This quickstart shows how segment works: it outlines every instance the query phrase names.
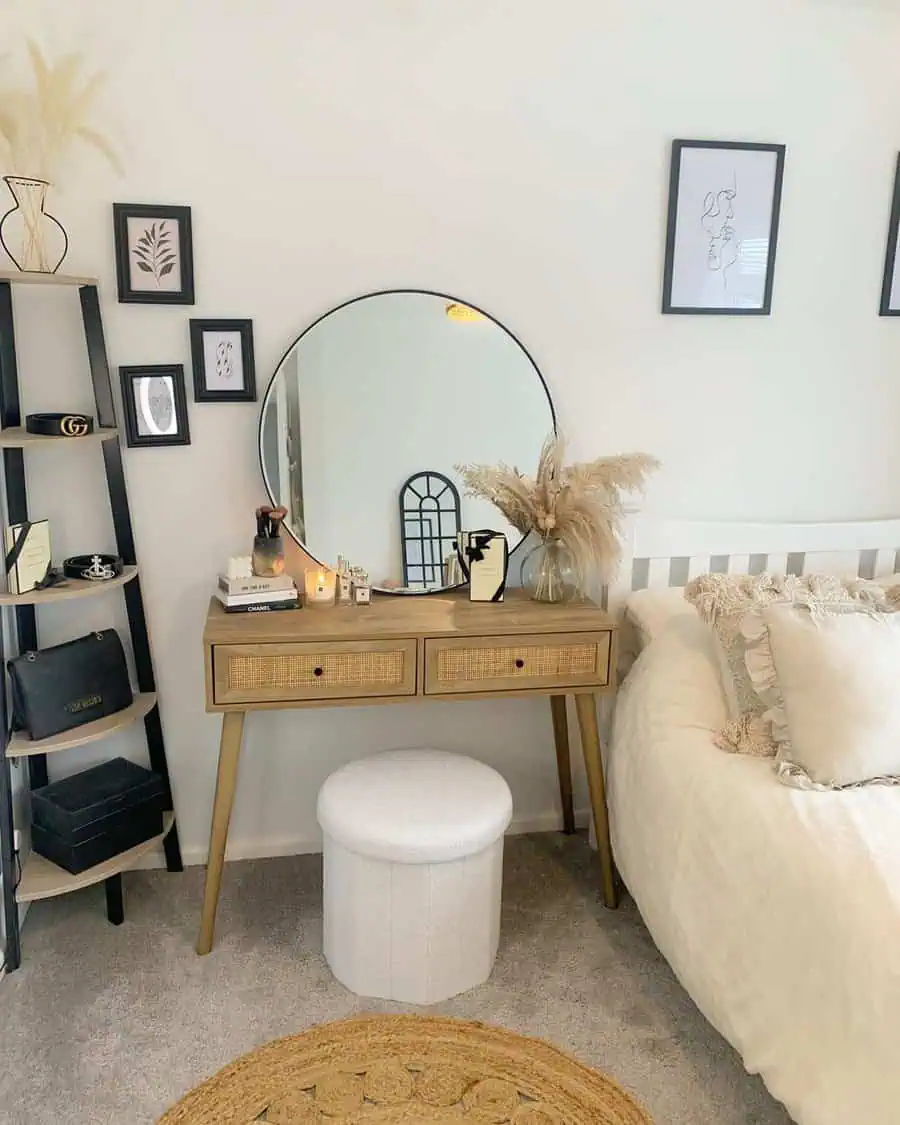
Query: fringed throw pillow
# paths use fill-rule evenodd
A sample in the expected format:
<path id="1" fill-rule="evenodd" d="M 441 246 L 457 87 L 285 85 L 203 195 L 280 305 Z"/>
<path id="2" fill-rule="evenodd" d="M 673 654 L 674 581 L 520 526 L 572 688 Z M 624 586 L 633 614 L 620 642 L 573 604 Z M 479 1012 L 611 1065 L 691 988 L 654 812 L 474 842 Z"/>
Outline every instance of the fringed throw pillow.
<path id="1" fill-rule="evenodd" d="M 748 643 L 743 624 L 748 613 L 776 604 L 815 606 L 863 605 L 887 607 L 886 590 L 873 582 L 857 579 L 844 579 L 831 575 L 785 576 L 764 573 L 759 575 L 706 574 L 694 579 L 685 589 L 685 597 L 711 627 L 715 636 L 723 689 L 728 703 L 730 720 L 716 738 L 716 745 L 730 752 L 773 758 L 779 749 L 772 735 L 771 720 L 764 717 L 768 707 L 758 694 L 746 663 Z"/>

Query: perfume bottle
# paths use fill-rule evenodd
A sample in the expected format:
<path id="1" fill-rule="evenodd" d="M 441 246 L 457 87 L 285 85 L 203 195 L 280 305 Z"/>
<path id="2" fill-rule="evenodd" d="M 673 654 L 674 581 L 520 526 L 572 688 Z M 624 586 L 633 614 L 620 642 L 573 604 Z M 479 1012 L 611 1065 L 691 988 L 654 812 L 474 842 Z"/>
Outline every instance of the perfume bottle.
<path id="1" fill-rule="evenodd" d="M 351 580 L 352 600 L 354 605 L 358 606 L 363 605 L 367 605 L 371 603 L 371 588 L 368 575 L 362 568 L 352 568 L 351 575 Z"/>
<path id="2" fill-rule="evenodd" d="M 339 605 L 350 605 L 352 601 L 352 580 L 349 565 L 346 559 L 339 555 L 336 576 L 336 599 Z"/>

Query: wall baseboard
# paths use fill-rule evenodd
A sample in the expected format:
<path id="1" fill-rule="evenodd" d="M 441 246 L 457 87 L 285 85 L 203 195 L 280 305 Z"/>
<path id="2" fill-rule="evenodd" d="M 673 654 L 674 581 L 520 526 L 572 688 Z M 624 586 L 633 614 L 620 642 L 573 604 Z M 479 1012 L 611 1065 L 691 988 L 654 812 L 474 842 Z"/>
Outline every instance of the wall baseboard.
<path id="1" fill-rule="evenodd" d="M 227 861 L 234 861 L 319 853 L 322 849 L 321 835 L 307 838 L 295 837 L 277 840 L 230 840 L 228 848 Z M 532 817 L 514 818 L 506 835 L 516 835 L 560 831 L 561 826 L 559 814 L 553 810 Z M 183 862 L 186 866 L 203 865 L 207 862 L 207 847 L 187 847 L 182 849 Z M 135 869 L 153 869 L 165 867 L 162 855 L 146 855 Z M 576 826 L 583 829 L 588 826 L 590 818 L 589 809 L 575 811 Z"/>

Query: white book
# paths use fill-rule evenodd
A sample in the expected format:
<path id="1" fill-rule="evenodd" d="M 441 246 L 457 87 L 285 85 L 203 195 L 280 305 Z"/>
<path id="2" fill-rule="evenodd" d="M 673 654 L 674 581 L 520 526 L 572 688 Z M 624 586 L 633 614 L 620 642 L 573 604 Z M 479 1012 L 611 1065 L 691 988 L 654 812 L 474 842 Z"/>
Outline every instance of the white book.
<path id="1" fill-rule="evenodd" d="M 270 577 L 264 577 L 254 576 L 250 578 L 232 579 L 221 573 L 218 577 L 218 588 L 229 596 L 238 596 L 247 594 L 266 593 L 274 591 L 291 591 L 295 589 L 293 578 L 286 574 Z"/>

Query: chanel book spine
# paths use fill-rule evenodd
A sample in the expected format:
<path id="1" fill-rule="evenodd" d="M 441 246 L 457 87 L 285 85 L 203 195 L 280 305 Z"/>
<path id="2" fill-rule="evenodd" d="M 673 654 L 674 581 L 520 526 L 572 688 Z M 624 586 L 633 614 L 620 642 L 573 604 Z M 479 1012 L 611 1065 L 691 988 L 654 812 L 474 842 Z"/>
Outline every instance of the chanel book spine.
<path id="1" fill-rule="evenodd" d="M 263 613 L 277 611 L 296 609 L 299 604 L 297 600 L 293 599 L 291 600 L 257 603 L 237 605 L 228 605 L 223 603 L 223 607 L 226 613 Z"/>

